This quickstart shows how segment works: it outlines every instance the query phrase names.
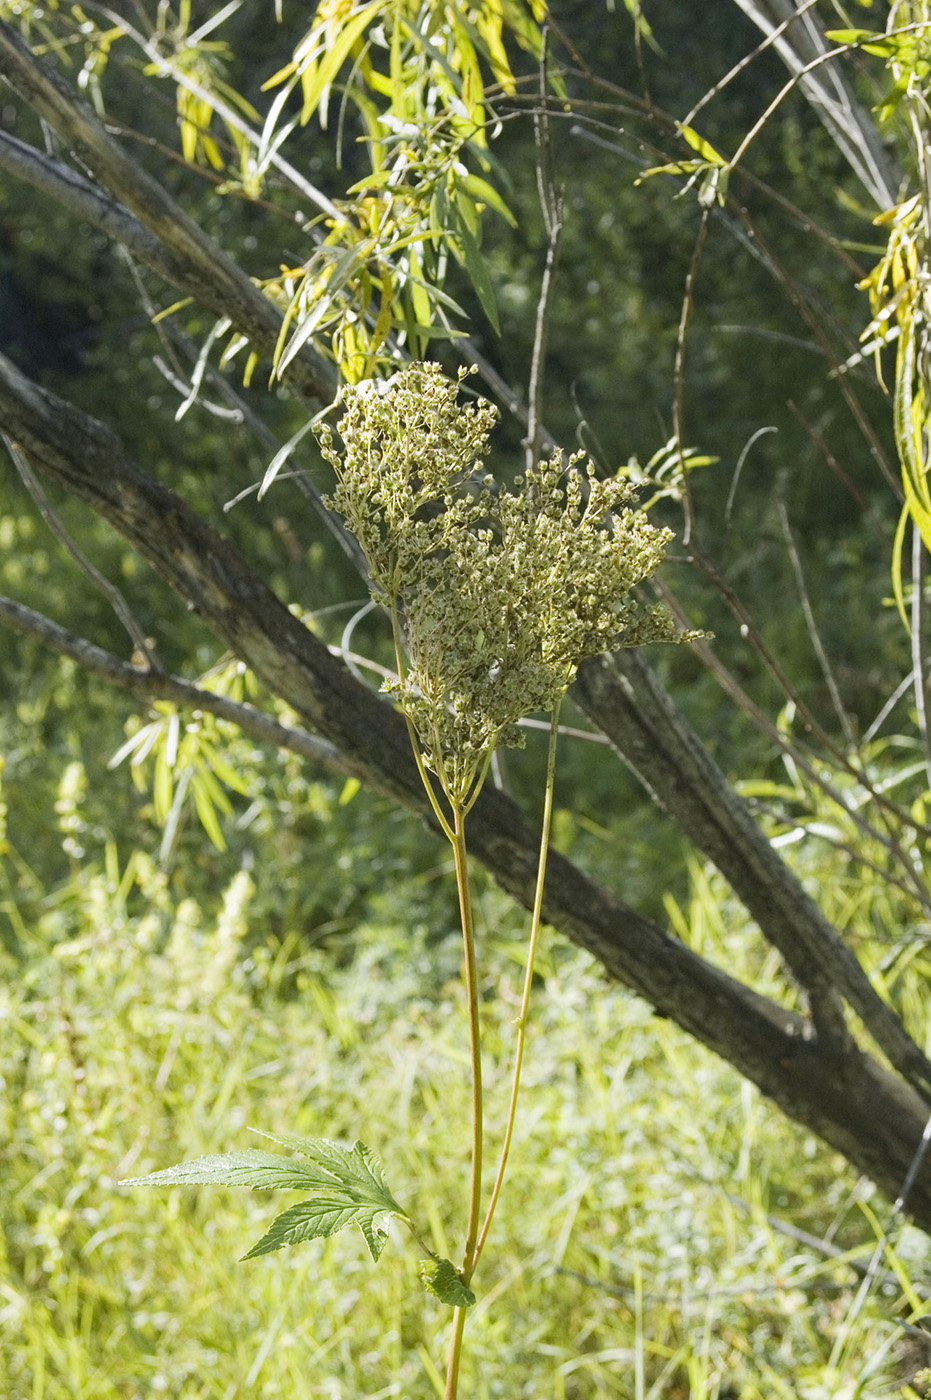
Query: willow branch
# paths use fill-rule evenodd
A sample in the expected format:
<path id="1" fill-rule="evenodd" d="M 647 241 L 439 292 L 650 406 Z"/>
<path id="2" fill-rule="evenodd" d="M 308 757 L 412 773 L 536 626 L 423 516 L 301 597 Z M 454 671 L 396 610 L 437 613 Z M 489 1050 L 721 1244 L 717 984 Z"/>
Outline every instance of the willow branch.
<path id="1" fill-rule="evenodd" d="M 65 177 L 61 163 L 35 153 L 30 159 L 24 143 L 3 142 L 9 169 L 38 185 L 72 208 L 83 200 L 88 218 L 108 220 L 113 237 L 118 227 L 136 242 L 135 251 L 143 262 L 151 255 L 162 265 L 156 268 L 174 286 L 195 298 L 219 318 L 226 317 L 251 343 L 269 356 L 275 350 L 282 315 L 224 249 L 188 216 L 161 185 L 126 154 L 93 113 L 54 70 L 35 57 L 7 22 L 0 21 L 0 75 L 32 110 L 51 125 L 80 163 L 90 170 L 121 211 L 73 173 Z M 283 377 L 298 391 L 324 404 L 333 397 L 334 373 L 309 346 L 303 346 Z M 125 210 L 142 225 L 148 236 L 142 239 L 127 221 Z M 153 238 L 163 251 L 153 248 Z"/>
<path id="2" fill-rule="evenodd" d="M 563 198 L 556 186 L 553 168 L 553 147 L 547 107 L 544 102 L 534 113 L 534 130 L 537 160 L 537 180 L 540 204 L 548 239 L 547 250 L 537 308 L 528 394 L 527 432 L 523 441 L 526 471 L 532 471 L 540 457 L 542 412 L 547 337 L 563 223 Z M 545 46 L 539 62 L 541 93 L 545 98 L 547 82 L 546 69 L 547 59 Z"/>
<path id="3" fill-rule="evenodd" d="M 917 524 L 912 524 L 912 593 L 910 631 L 912 670 L 918 727 L 924 749 L 926 774 L 931 785 L 931 734 L 929 730 L 927 708 L 927 687 L 928 683 L 926 651 L 926 625 L 924 593 L 926 556 L 925 547 Z"/>
<path id="4" fill-rule="evenodd" d="M 209 712 L 236 725 L 243 733 L 345 775 L 348 770 L 342 755 L 333 745 L 302 728 L 284 725 L 248 703 L 234 701 L 168 672 L 127 663 L 31 609 L 0 595 L 0 623 L 23 635 L 35 637 L 53 650 L 72 659 L 85 670 L 100 676 L 113 685 L 143 699 L 170 701 L 180 706 Z"/>
<path id="5" fill-rule="evenodd" d="M 127 632 L 138 654 L 143 657 L 151 670 L 158 665 L 150 644 L 119 589 L 93 565 L 69 534 L 54 510 L 44 490 L 34 474 L 26 456 L 17 443 L 0 430 L 0 435 L 24 484 L 49 528 L 75 561 L 81 570 L 104 595 Z"/>
<path id="6" fill-rule="evenodd" d="M 836 1001 L 842 996 L 859 1016 L 877 1044 L 906 1079 L 931 1103 L 931 1064 L 908 1034 L 895 1012 L 881 999 L 856 957 L 778 855 L 714 761 L 638 653 L 621 651 L 611 658 L 583 662 L 573 692 L 573 700 L 610 739 L 656 801 L 720 870 L 773 946 L 779 950 L 797 978 L 818 1001 L 820 1035 L 842 1047 L 849 1041 Z"/>

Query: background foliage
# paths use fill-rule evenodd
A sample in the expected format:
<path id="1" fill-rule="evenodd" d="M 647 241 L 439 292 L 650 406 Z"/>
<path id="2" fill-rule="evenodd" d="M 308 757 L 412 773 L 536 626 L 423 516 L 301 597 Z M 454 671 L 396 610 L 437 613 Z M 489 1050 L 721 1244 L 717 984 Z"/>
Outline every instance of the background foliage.
<path id="1" fill-rule="evenodd" d="M 241 872 L 209 906 L 173 893 L 171 881 L 142 853 L 121 867 L 114 843 L 93 852 L 68 887 L 41 901 L 24 961 L 6 957 L 0 1048 L 6 1152 L 0 1374 L 5 1395 L 65 1400 L 153 1396 L 433 1397 L 430 1359 L 440 1311 L 418 1289 L 415 1252 L 389 1248 L 374 1270 L 357 1233 L 238 1265 L 244 1235 L 258 1236 L 281 1205 L 279 1194 L 173 1191 L 152 1214 L 153 1196 L 115 1189 L 115 1179 L 172 1160 L 249 1145 L 247 1127 L 285 1123 L 298 1134 L 363 1135 L 385 1159 L 394 1188 L 429 1223 L 438 1253 L 454 1248 L 446 1229 L 459 1218 L 456 1124 L 467 1110 L 456 995 L 457 943 L 410 915 L 404 886 L 388 887 L 355 928 L 351 944 L 335 936 L 317 947 L 267 931 L 255 880 Z M 543 961 L 528 1069 L 528 1110 L 519 1123 L 513 1178 L 465 1363 L 467 1393 L 479 1396 L 877 1396 L 925 1361 L 923 1335 L 906 1336 L 896 1320 L 916 1295 L 904 1279 L 923 1276 L 924 1237 L 906 1230 L 886 1257 L 887 1279 L 857 1314 L 855 1289 L 876 1237 L 870 1190 L 804 1132 L 793 1128 L 736 1075 L 603 976 L 587 956 L 556 939 Z M 478 899 L 489 986 L 504 988 L 500 1005 L 488 1016 L 491 1095 L 506 1093 L 511 1011 L 518 1000 L 524 929 L 505 899 L 485 883 Z M 670 911 L 695 945 L 780 993 L 774 962 L 722 893 L 700 877 L 691 905 Z"/>

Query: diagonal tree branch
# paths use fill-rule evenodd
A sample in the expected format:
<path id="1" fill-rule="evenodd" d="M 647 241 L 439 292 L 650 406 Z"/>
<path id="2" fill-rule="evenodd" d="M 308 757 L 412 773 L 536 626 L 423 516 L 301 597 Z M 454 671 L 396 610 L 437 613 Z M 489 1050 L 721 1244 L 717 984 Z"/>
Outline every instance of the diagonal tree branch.
<path id="1" fill-rule="evenodd" d="M 7 132 L 0 130 L 0 169 L 61 204 L 79 219 L 87 221 L 132 252 L 134 256 L 176 288 L 194 294 L 200 283 L 189 280 L 190 264 L 185 260 L 172 256 L 160 239 L 155 236 L 121 204 L 97 184 L 58 158 L 37 149 Z"/>
<path id="2" fill-rule="evenodd" d="M 780 951 L 794 974 L 822 1008 L 832 993 L 842 996 L 857 1013 L 881 1050 L 916 1089 L 931 1102 L 931 1064 L 907 1033 L 895 1012 L 881 999 L 857 959 L 782 860 L 640 654 L 623 652 L 582 664 L 572 698 L 611 741 L 659 805 L 720 870 L 770 942 Z M 835 1019 L 821 1033 L 842 1033 Z"/>
<path id="3" fill-rule="evenodd" d="M 90 217 L 92 204 L 96 206 L 95 224 L 107 217 L 117 238 L 117 227 L 136 240 L 138 257 L 147 262 L 146 250 L 162 264 L 158 269 L 172 284 L 189 293 L 220 319 L 225 317 L 258 349 L 270 355 L 276 343 L 282 315 L 216 241 L 203 231 L 155 180 L 125 153 L 89 108 L 52 69 L 34 56 L 8 23 L 0 20 L 0 75 L 36 113 L 53 127 L 71 152 L 123 210 L 109 206 L 89 182 L 64 176 L 60 161 L 28 159 L 25 144 L 4 138 L 5 166 L 36 183 L 41 179 L 64 202 L 84 201 Z M 299 392 L 323 404 L 333 399 L 334 372 L 308 344 L 291 361 L 283 378 Z M 144 241 L 126 220 L 126 210 L 149 232 Z M 153 237 L 162 251 L 152 245 Z"/>
<path id="4" fill-rule="evenodd" d="M 347 771 L 342 754 L 331 744 L 299 727 L 283 725 L 259 709 L 245 702 L 238 702 L 167 672 L 125 662 L 31 609 L 0 595 L 0 622 L 23 635 L 35 637 L 54 650 L 74 660 L 84 669 L 101 676 L 114 686 L 147 700 L 167 700 L 182 706 L 206 711 L 234 724 L 257 740 L 272 744 L 343 774 Z"/>
<path id="5" fill-rule="evenodd" d="M 96 420 L 29 381 L 0 355 L 0 424 L 29 454 L 37 469 L 111 523 L 200 615 L 226 647 L 244 660 L 268 689 L 291 705 L 309 726 L 342 753 L 346 770 L 397 800 L 429 822 L 432 817 L 412 759 L 403 718 L 360 683 L 283 605 L 231 545 L 178 497 L 141 472 L 112 433 Z M 750 1078 L 786 1112 L 830 1143 L 894 1199 L 906 1177 L 922 1137 L 926 1114 L 920 1095 L 844 1038 L 812 1036 L 810 1022 L 755 993 L 596 885 L 566 859 L 552 853 L 543 916 L 600 960 L 609 971 Z M 515 802 L 488 787 L 473 810 L 470 843 L 476 855 L 509 893 L 530 908 L 536 867 L 536 840 Z M 931 1169 L 924 1165 L 913 1188 L 909 1206 L 918 1223 L 931 1231 Z"/>
<path id="6" fill-rule="evenodd" d="M 66 531 L 32 470 L 27 458 L 17 444 L 0 431 L 0 438 L 6 446 L 23 482 L 47 525 L 85 574 L 105 596 L 126 630 L 136 649 L 150 668 L 157 667 L 157 662 L 149 642 L 119 589 L 94 566 Z"/>

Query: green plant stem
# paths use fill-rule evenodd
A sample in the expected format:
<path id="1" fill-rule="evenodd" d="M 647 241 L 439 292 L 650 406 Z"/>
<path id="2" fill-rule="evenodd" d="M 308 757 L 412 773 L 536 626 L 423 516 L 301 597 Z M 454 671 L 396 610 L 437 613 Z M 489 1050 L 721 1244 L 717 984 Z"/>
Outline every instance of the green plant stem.
<path id="1" fill-rule="evenodd" d="M 473 1259 L 478 1233 L 480 1216 L 483 1140 L 483 1098 L 478 986 L 464 822 L 461 807 L 455 810 L 455 822 L 453 846 L 464 948 L 465 978 L 468 1011 L 472 1089 L 472 1158 L 469 1212 L 462 1268 L 463 1280 L 468 1283 L 474 1267 Z"/>
<path id="2" fill-rule="evenodd" d="M 545 797 L 535 893 L 522 997 L 517 1020 L 518 1029 L 508 1116 L 498 1168 L 482 1230 L 479 1236 L 472 1261 L 472 1270 L 476 1267 L 487 1237 L 503 1183 L 514 1129 L 525 1045 L 535 957 L 541 928 L 542 904 L 552 815 L 555 780 L 555 764 L 561 699 L 555 705 L 551 717 Z"/>
<path id="3" fill-rule="evenodd" d="M 480 1217 L 483 1151 L 483 1092 L 477 971 L 465 831 L 465 819 L 484 782 L 490 760 L 489 752 L 467 803 L 457 802 L 441 772 L 440 779 L 452 808 L 454 821 L 450 824 L 440 805 L 421 755 L 419 739 L 409 715 L 405 712 L 407 727 L 418 772 L 439 823 L 453 849 L 463 940 L 470 1046 L 472 1115 L 472 1154 L 469 1211 L 461 1275 L 467 1284 L 473 1270 Z M 456 1400 L 464 1329 L 467 1309 L 456 1307 L 448 1355 L 445 1400 Z M 392 606 L 391 617 L 398 680 L 404 680 L 404 656 L 398 610 Z"/>
<path id="4" fill-rule="evenodd" d="M 460 1272 L 464 1282 L 468 1283 L 474 1268 L 474 1261 L 481 1210 L 483 1139 L 483 1093 L 478 988 L 465 830 L 465 815 L 462 804 L 454 806 L 453 848 L 464 948 L 465 974 L 469 1027 L 472 1092 L 472 1154 L 469 1210 L 462 1266 Z M 457 1307 L 454 1314 L 454 1322 L 447 1361 L 446 1400 L 455 1400 L 458 1390 L 458 1378 L 466 1309 Z"/>
<path id="5" fill-rule="evenodd" d="M 454 1312 L 454 1322 L 448 1357 L 445 1400 L 456 1400 L 458 1392 L 458 1381 L 463 1335 L 467 1309 L 463 1307 L 457 1307 Z"/>
<path id="6" fill-rule="evenodd" d="M 419 738 L 412 720 L 405 709 L 403 711 L 414 759 L 423 785 L 441 829 L 452 845 L 455 841 L 454 831 L 440 805 L 421 755 Z M 399 681 L 403 683 L 405 674 L 404 659 L 398 610 L 393 604 L 390 610 L 397 672 Z"/>

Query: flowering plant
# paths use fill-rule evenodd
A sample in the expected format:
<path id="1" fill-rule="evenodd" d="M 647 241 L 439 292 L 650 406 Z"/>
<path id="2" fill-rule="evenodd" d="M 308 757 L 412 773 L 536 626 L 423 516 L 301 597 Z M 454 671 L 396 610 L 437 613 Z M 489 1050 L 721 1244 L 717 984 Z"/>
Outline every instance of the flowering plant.
<path id="1" fill-rule="evenodd" d="M 153 1174 L 130 1184 L 225 1184 L 302 1189 L 309 1197 L 277 1217 L 245 1258 L 358 1225 L 375 1261 L 386 1245 L 388 1220 L 395 1218 L 408 1228 L 426 1255 L 419 1271 L 427 1290 L 455 1309 L 446 1372 L 446 1400 L 456 1400 L 466 1311 L 476 1300 L 471 1285 L 501 1193 L 516 1117 L 551 822 L 560 703 L 582 660 L 614 647 L 688 639 L 698 634 L 679 632 L 666 609 L 639 604 L 631 590 L 658 568 L 671 533 L 650 524 L 624 479 L 601 480 L 576 456 L 564 467 L 559 451 L 518 479 L 514 492 L 499 489 L 481 466 L 496 412 L 485 400 L 460 405 L 458 382 L 429 363 L 411 365 L 387 381 L 347 385 L 340 395 L 339 445 L 329 427 L 319 429 L 320 445 L 337 478 L 328 506 L 342 515 L 365 555 L 371 593 L 391 617 L 397 673 L 384 685 L 406 716 L 417 770 L 454 856 L 463 941 L 472 1098 L 469 1206 L 461 1264 L 433 1255 L 411 1217 L 388 1188 L 381 1162 L 368 1147 L 265 1133 L 264 1137 L 299 1154 L 299 1158 L 256 1150 L 206 1157 Z M 550 712 L 550 733 L 542 833 L 509 1100 L 496 1174 L 486 1198 L 483 1178 L 484 1108 L 477 961 L 469 882 L 465 819 L 481 790 L 496 746 L 522 744 L 519 720 L 539 711 Z"/>

